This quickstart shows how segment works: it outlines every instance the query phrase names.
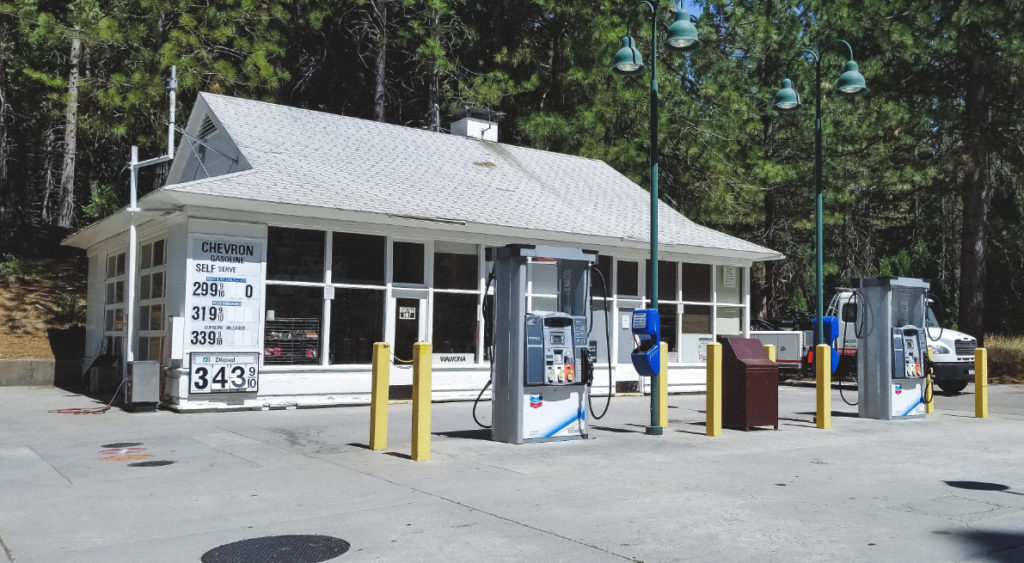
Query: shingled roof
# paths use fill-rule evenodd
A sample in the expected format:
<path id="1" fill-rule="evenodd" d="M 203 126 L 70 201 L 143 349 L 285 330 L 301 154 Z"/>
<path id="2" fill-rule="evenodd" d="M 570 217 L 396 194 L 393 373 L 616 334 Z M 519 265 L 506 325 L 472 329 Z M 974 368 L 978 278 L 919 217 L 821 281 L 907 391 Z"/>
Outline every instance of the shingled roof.
<path id="1" fill-rule="evenodd" d="M 217 201 L 246 200 L 378 216 L 377 222 L 387 223 L 389 217 L 460 224 L 464 233 L 496 227 L 514 228 L 524 236 L 558 240 L 559 235 L 575 235 L 617 246 L 648 242 L 650 194 L 602 161 L 226 96 L 202 92 L 188 124 L 189 135 L 196 138 L 202 122 L 211 123 L 228 135 L 238 154 L 230 170 L 202 178 L 204 172 L 175 161 L 168 184 L 150 195 L 185 202 L 192 196 L 205 196 Z M 782 258 L 777 252 L 694 223 L 662 202 L 659 209 L 659 242 L 663 248 L 692 253 L 730 256 L 755 261 Z"/>

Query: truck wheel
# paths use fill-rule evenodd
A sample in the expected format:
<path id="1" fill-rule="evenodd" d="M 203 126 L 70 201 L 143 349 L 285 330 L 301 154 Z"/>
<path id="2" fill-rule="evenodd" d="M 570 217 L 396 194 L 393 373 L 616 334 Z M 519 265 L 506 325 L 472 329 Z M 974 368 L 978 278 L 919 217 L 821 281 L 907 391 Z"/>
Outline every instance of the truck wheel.
<path id="1" fill-rule="evenodd" d="M 961 392 L 967 386 L 968 382 L 961 380 L 953 380 L 947 381 L 935 382 L 945 395 L 952 395 Z"/>

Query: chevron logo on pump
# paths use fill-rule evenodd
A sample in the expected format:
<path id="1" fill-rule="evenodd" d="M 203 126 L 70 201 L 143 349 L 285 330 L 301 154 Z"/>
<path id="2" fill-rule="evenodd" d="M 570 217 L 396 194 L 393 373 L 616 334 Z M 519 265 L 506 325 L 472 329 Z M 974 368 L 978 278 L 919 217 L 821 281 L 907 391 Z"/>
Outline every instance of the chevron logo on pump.
<path id="1" fill-rule="evenodd" d="M 543 399 L 542 394 L 538 394 L 534 395 L 530 395 L 530 407 L 536 409 L 541 408 L 543 404 Z"/>

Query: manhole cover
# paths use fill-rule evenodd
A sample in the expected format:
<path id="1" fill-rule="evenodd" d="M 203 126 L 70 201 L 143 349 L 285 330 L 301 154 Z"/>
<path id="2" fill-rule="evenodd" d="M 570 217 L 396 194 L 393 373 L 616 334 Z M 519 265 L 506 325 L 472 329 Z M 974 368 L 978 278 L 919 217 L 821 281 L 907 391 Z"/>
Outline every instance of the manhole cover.
<path id="1" fill-rule="evenodd" d="M 114 443 L 104 444 L 99 447 L 104 448 L 126 448 L 140 446 L 143 444 L 139 442 L 118 442 Z"/>
<path id="2" fill-rule="evenodd" d="M 248 539 L 220 546 L 206 552 L 201 558 L 202 563 L 317 563 L 337 557 L 347 552 L 350 548 L 349 542 L 338 538 L 322 535 L 282 535 Z"/>
<path id="3" fill-rule="evenodd" d="M 157 467 L 169 465 L 175 463 L 174 461 L 164 460 L 154 460 L 150 461 L 144 461 L 132 463 L 127 464 L 130 467 Z"/>

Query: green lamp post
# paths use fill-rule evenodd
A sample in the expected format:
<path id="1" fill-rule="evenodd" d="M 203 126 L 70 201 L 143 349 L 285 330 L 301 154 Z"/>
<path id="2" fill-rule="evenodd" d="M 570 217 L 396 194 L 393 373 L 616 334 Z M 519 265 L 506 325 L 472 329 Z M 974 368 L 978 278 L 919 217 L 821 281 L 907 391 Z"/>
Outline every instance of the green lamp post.
<path id="1" fill-rule="evenodd" d="M 650 66 L 651 70 L 650 93 L 650 132 L 649 157 L 651 166 L 650 205 L 650 215 L 651 302 L 653 310 L 658 308 L 658 104 L 657 65 L 657 11 L 651 2 L 645 0 L 640 2 L 650 10 L 651 34 L 651 49 Z M 701 44 L 698 37 L 696 28 L 689 14 L 680 6 L 675 11 L 675 22 L 669 26 L 666 45 L 669 49 L 682 52 L 698 48 Z M 625 75 L 637 75 L 643 73 L 645 68 L 642 56 L 635 46 L 635 42 L 627 27 L 627 35 L 622 38 L 622 47 L 615 53 L 611 70 L 614 74 Z M 652 378 L 651 409 L 651 425 L 646 428 L 647 434 L 662 435 L 664 429 L 658 423 L 658 395 L 657 391 L 660 377 L 667 374 L 656 373 Z"/>
<path id="2" fill-rule="evenodd" d="M 816 196 L 815 226 L 816 256 L 816 310 L 815 345 L 824 343 L 823 320 L 823 231 L 822 143 L 821 76 L 821 48 L 803 50 L 801 54 L 811 56 L 815 69 L 815 161 L 814 176 Z M 845 71 L 840 77 L 837 83 L 837 89 L 840 94 L 848 96 L 862 94 L 868 91 L 865 80 L 853 58 L 852 46 L 844 40 L 835 40 L 828 45 L 840 43 L 846 46 L 850 55 Z M 796 109 L 801 103 L 800 97 L 793 87 L 792 81 L 788 78 L 783 78 L 781 89 L 774 96 L 774 107 L 782 111 Z"/>

